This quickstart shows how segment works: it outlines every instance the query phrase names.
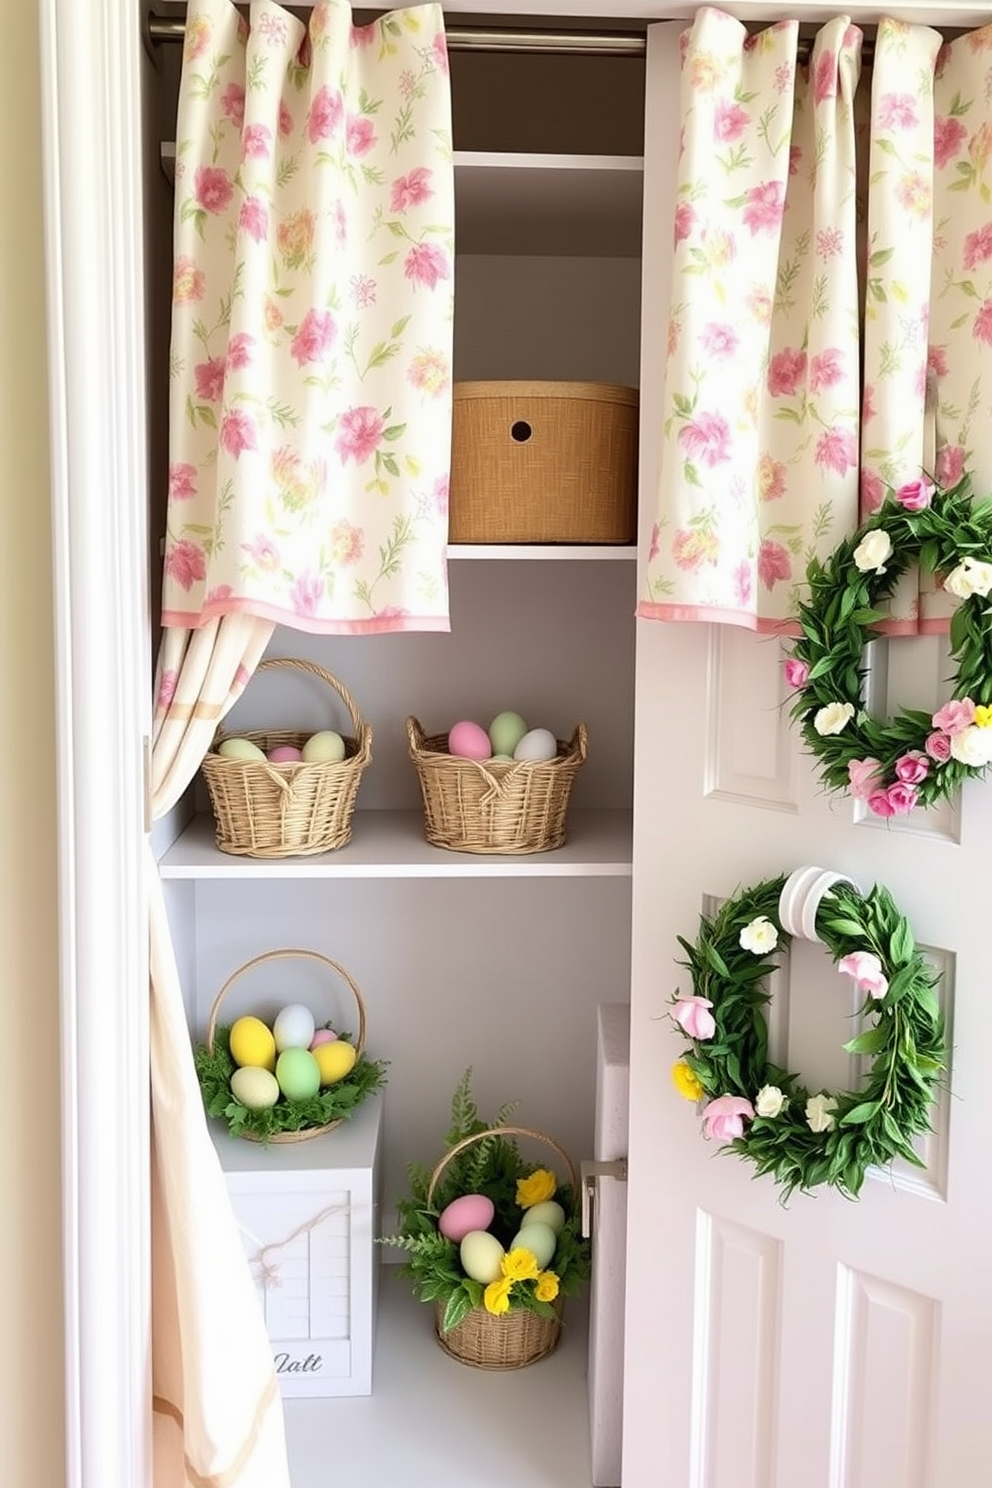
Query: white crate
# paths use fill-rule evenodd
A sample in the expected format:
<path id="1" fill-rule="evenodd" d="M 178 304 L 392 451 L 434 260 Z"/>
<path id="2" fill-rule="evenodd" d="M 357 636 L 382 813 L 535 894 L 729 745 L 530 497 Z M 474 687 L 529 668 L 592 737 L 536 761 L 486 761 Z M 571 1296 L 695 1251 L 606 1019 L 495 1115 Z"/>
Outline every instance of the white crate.
<path id="1" fill-rule="evenodd" d="M 378 1264 L 373 1245 L 379 1219 L 381 1097 L 371 1097 L 354 1116 L 330 1133 L 298 1143 L 265 1146 L 231 1137 L 217 1122 L 210 1124 L 263 1308 L 282 1393 L 286 1398 L 368 1395 L 371 1389 Z"/>

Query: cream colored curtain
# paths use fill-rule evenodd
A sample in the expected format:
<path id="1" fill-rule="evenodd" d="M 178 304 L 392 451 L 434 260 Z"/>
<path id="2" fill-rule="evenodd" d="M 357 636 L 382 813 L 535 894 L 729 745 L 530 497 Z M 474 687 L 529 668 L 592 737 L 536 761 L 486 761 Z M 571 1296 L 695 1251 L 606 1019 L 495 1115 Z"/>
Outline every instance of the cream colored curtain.
<path id="1" fill-rule="evenodd" d="M 158 871 L 150 862 L 150 910 L 152 1154 L 152 1215 L 154 1488 L 289 1488 L 281 1401 L 261 1309 L 203 1109 L 178 971 Z M 217 727 L 256 668 L 274 627 L 267 621 L 233 614 L 194 631 L 165 630 L 158 659 L 152 761 L 152 803 L 155 820 L 172 810 L 194 777 Z"/>
<path id="2" fill-rule="evenodd" d="M 859 352 L 854 97 L 860 74 L 861 32 L 841 15 L 818 32 L 808 66 L 797 63 L 798 21 L 783 21 L 755 35 L 723 11 L 705 8 L 683 38 L 682 121 L 660 483 L 638 614 L 648 619 L 721 621 L 772 632 L 789 628 L 811 556 L 824 556 L 858 521 Z"/>

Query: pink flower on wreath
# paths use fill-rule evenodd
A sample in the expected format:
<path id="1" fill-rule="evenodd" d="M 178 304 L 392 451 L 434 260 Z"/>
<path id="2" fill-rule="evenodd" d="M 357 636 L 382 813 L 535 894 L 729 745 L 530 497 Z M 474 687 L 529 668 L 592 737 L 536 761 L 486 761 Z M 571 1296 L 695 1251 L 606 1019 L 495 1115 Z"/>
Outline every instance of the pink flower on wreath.
<path id="1" fill-rule="evenodd" d="M 747 191 L 742 219 L 753 235 L 763 232 L 774 233 L 780 226 L 785 209 L 784 188 L 783 183 L 776 181 L 767 181 Z"/>
<path id="2" fill-rule="evenodd" d="M 780 544 L 771 540 L 763 540 L 760 546 L 757 563 L 759 580 L 770 591 L 778 581 L 790 579 L 792 575 L 791 558 L 786 548 Z"/>
<path id="3" fill-rule="evenodd" d="M 844 374 L 843 352 L 838 348 L 831 347 L 813 356 L 810 365 L 810 373 L 809 384 L 811 391 L 816 392 L 822 389 L 831 387 L 843 380 Z"/>
<path id="4" fill-rule="evenodd" d="M 723 99 L 718 102 L 714 111 L 713 124 L 713 134 L 716 141 L 722 143 L 731 143 L 739 139 L 746 129 L 750 121 L 750 115 L 736 103 Z"/>
<path id="5" fill-rule="evenodd" d="M 783 396 L 795 396 L 801 391 L 805 380 L 807 365 L 807 354 L 797 348 L 787 348 L 775 354 L 770 360 L 767 375 L 768 392 L 774 397 Z"/>
<path id="6" fill-rule="evenodd" d="M 441 280 L 451 279 L 451 271 L 447 256 L 443 249 L 434 244 L 422 243 L 413 246 L 408 252 L 404 261 L 404 274 L 407 279 L 434 289 Z"/>
<path id="7" fill-rule="evenodd" d="M 395 213 L 404 212 L 407 208 L 419 205 L 433 196 L 434 192 L 431 184 L 432 172 L 429 168 L 419 166 L 410 171 L 408 175 L 397 178 L 392 185 L 390 199 L 390 210 Z"/>
<path id="8" fill-rule="evenodd" d="M 336 335 L 336 327 L 333 317 L 329 311 L 319 311 L 311 309 L 304 317 L 292 339 L 291 346 L 291 355 L 301 367 L 308 364 L 321 361 L 334 342 Z"/>
<path id="9" fill-rule="evenodd" d="M 937 454 L 935 473 L 942 486 L 949 488 L 957 484 L 962 478 L 964 467 L 965 451 L 962 446 L 945 444 Z"/>
<path id="10" fill-rule="evenodd" d="M 754 1109 L 750 1102 L 741 1097 L 723 1095 L 709 1102 L 702 1112 L 706 1138 L 721 1141 L 729 1141 L 744 1135 L 743 1119 L 753 1119 Z"/>
<path id="11" fill-rule="evenodd" d="M 973 338 L 987 345 L 992 345 L 992 300 L 986 299 L 983 303 L 975 318 L 972 328 Z"/>
<path id="12" fill-rule="evenodd" d="M 882 964 L 878 956 L 870 952 L 858 951 L 843 957 L 837 964 L 838 971 L 852 978 L 855 982 L 858 991 L 869 994 L 874 998 L 881 999 L 887 993 L 889 983 L 882 969 Z"/>
<path id="13" fill-rule="evenodd" d="M 880 477 L 874 472 L 866 468 L 861 472 L 861 501 L 863 513 L 869 514 L 875 511 L 881 506 L 885 493 L 885 487 Z"/>
<path id="14" fill-rule="evenodd" d="M 237 459 L 244 451 L 257 449 L 257 430 L 251 417 L 237 408 L 226 413 L 222 420 L 220 434 L 220 442 L 225 451 Z"/>
<path id="15" fill-rule="evenodd" d="M 339 126 L 344 114 L 342 95 L 336 90 L 332 93 L 324 84 L 313 97 L 304 130 L 311 144 L 330 137 Z"/>
<path id="16" fill-rule="evenodd" d="M 972 270 L 988 261 L 992 254 L 992 222 L 985 224 L 967 235 L 964 242 L 963 255 L 963 266 L 965 270 Z"/>
<path id="17" fill-rule="evenodd" d="M 959 118 L 946 116 L 936 118 L 934 122 L 934 162 L 937 167 L 942 169 L 956 156 L 967 137 L 967 129 Z"/>
<path id="18" fill-rule="evenodd" d="M 377 142 L 374 126 L 372 119 L 364 115 L 349 115 L 346 124 L 346 147 L 349 154 L 358 157 L 366 155 L 374 146 Z"/>
<path id="19" fill-rule="evenodd" d="M 225 210 L 233 194 L 233 186 L 226 171 L 218 167 L 199 166 L 194 175 L 194 194 L 198 205 L 208 212 L 216 214 Z"/>
<path id="20" fill-rule="evenodd" d="M 895 772 L 898 780 L 909 785 L 918 785 L 926 779 L 930 770 L 930 762 L 927 756 L 923 751 L 911 750 L 900 756 L 895 765 Z"/>
<path id="21" fill-rule="evenodd" d="M 800 689 L 806 686 L 809 676 L 810 668 L 807 662 L 799 658 L 789 657 L 783 662 L 783 669 L 786 682 L 791 688 Z"/>
<path id="22" fill-rule="evenodd" d="M 169 465 L 169 473 L 168 494 L 170 500 L 183 500 L 193 498 L 197 493 L 197 487 L 196 483 L 197 469 L 193 464 L 182 462 L 176 462 Z"/>
<path id="23" fill-rule="evenodd" d="M 344 465 L 349 458 L 354 458 L 356 465 L 364 463 L 376 450 L 381 439 L 385 422 L 373 406 L 359 406 L 346 410 L 340 417 L 335 447 Z"/>
<path id="24" fill-rule="evenodd" d="M 915 785 L 899 781 L 888 787 L 886 794 L 893 813 L 897 815 L 908 814 L 917 806 L 919 792 Z"/>
<path id="25" fill-rule="evenodd" d="M 951 736 L 959 734 L 974 723 L 975 713 L 975 703 L 969 698 L 953 699 L 932 715 L 932 723 L 935 729 L 941 730 Z"/>
<path id="26" fill-rule="evenodd" d="M 848 767 L 850 795 L 858 800 L 868 800 L 877 784 L 880 773 L 883 768 L 880 761 L 871 757 L 860 760 L 850 760 Z"/>
<path id="27" fill-rule="evenodd" d="M 947 762 L 951 756 L 951 740 L 949 735 L 940 731 L 933 731 L 927 738 L 925 742 L 925 750 L 928 756 L 938 764 Z"/>
<path id="28" fill-rule="evenodd" d="M 835 426 L 820 435 L 817 440 L 814 455 L 815 464 L 833 470 L 840 475 L 844 475 L 849 467 L 857 466 L 858 460 L 857 438 L 852 430 Z"/>
<path id="29" fill-rule="evenodd" d="M 681 1029 L 693 1040 L 707 1040 L 712 1038 L 716 1031 L 716 1023 L 710 1010 L 713 1005 L 712 1001 L 696 996 L 681 997 L 672 1005 L 671 1016 Z"/>
<path id="30" fill-rule="evenodd" d="M 689 456 L 701 459 L 707 466 L 712 467 L 729 460 L 730 430 L 726 420 L 719 414 L 703 411 L 693 420 L 685 424 L 679 432 L 678 441 Z"/>
<path id="31" fill-rule="evenodd" d="M 889 818 L 896 814 L 895 808 L 889 799 L 888 792 L 882 788 L 871 793 L 868 797 L 867 804 L 872 813 L 880 817 Z"/>
<path id="32" fill-rule="evenodd" d="M 924 476 L 901 485 L 895 493 L 895 498 L 908 512 L 918 512 L 930 506 L 935 489 L 934 483 Z"/>
<path id="33" fill-rule="evenodd" d="M 193 583 L 205 579 L 206 567 L 204 552 L 198 544 L 184 538 L 177 541 L 170 547 L 165 560 L 165 573 L 188 592 Z"/>
<path id="34" fill-rule="evenodd" d="M 814 77 L 814 98 L 816 103 L 822 103 L 836 96 L 837 88 L 837 72 L 836 57 L 833 51 L 827 50 L 820 55 L 816 65 Z"/>

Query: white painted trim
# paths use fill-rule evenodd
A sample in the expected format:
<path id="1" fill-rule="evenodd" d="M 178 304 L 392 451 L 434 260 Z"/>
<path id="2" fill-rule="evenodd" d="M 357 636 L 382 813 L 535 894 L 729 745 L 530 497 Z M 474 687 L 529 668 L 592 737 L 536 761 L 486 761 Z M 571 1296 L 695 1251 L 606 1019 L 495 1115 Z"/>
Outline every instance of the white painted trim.
<path id="1" fill-rule="evenodd" d="M 142 735 L 150 708 L 150 659 L 148 653 L 146 447 L 139 75 L 141 18 L 137 4 L 92 0 L 82 15 L 77 0 L 40 0 L 41 37 L 58 725 L 67 1488 L 142 1488 L 150 1483 L 150 1238 L 147 915 L 143 839 Z"/>

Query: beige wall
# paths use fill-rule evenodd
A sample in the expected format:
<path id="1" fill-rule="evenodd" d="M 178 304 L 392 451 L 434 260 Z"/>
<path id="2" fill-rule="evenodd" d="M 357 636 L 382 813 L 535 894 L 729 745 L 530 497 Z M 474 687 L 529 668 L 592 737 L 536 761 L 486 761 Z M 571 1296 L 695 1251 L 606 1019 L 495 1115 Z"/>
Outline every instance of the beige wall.
<path id="1" fill-rule="evenodd" d="M 18 9 L 18 25 L 0 50 L 0 145 L 4 202 L 0 217 L 0 505 L 4 527 L 0 545 L 0 1072 L 0 1480 L 18 1488 L 59 1488 L 65 1481 L 63 1454 L 63 1372 L 59 1175 L 59 1039 L 57 994 L 56 833 L 51 534 L 47 461 L 44 274 L 36 25 L 38 0 L 26 0 Z"/>

